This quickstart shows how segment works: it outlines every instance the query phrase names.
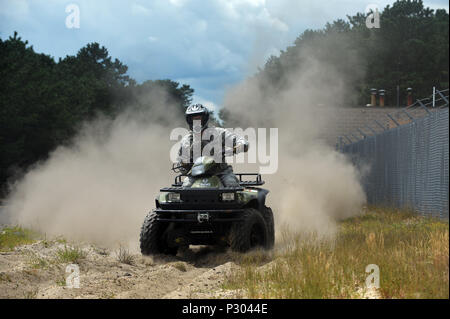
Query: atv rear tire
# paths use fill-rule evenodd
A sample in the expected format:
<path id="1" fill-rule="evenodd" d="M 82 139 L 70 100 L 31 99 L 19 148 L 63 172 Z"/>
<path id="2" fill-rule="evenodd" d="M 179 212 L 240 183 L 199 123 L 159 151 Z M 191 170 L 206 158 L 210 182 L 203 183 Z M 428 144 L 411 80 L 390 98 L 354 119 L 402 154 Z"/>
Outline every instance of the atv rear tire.
<path id="1" fill-rule="evenodd" d="M 168 247 L 165 232 L 167 224 L 160 223 L 156 220 L 157 216 L 155 212 L 151 211 L 146 217 L 142 226 L 140 236 L 140 247 L 142 255 L 154 255 L 161 254 L 172 255 L 176 255 L 178 248 L 176 247 Z"/>
<path id="2" fill-rule="evenodd" d="M 259 247 L 266 248 L 266 249 L 270 248 L 270 239 L 267 225 L 262 215 L 258 210 L 251 208 L 244 210 L 242 222 L 237 222 L 233 224 L 230 230 L 229 239 L 230 246 L 233 251 L 244 252 Z"/>

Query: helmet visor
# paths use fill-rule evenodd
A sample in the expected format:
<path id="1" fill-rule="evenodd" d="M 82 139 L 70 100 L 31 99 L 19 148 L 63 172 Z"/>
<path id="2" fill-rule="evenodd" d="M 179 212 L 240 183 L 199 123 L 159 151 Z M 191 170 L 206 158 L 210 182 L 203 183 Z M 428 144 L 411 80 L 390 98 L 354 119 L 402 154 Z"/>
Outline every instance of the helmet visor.
<path id="1" fill-rule="evenodd" d="M 206 126 L 207 122 L 205 116 L 201 115 L 192 115 L 187 118 L 190 129 L 194 131 L 195 132 L 199 132 Z"/>

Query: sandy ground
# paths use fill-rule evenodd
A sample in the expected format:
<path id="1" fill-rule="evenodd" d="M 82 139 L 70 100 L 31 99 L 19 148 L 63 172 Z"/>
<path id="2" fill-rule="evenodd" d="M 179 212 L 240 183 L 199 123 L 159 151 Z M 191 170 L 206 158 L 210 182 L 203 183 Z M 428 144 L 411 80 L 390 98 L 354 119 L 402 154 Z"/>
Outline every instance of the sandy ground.
<path id="1" fill-rule="evenodd" d="M 222 283 L 228 274 L 239 267 L 227 258 L 227 252 L 219 252 L 203 247 L 195 247 L 187 251 L 181 252 L 175 257 L 161 257 L 157 258 L 145 257 L 139 254 L 131 254 L 131 264 L 121 262 L 118 257 L 118 251 L 110 250 L 86 244 L 77 246 L 84 252 L 85 257 L 78 261 L 80 288 L 67 288 L 66 279 L 69 275 L 66 271 L 67 263 L 59 262 L 56 252 L 71 245 L 56 241 L 39 241 L 33 244 L 16 247 L 15 251 L 5 252 L 0 252 L 0 298 L 243 298 L 242 293 L 238 291 L 222 290 Z"/>
<path id="2" fill-rule="evenodd" d="M 201 298 L 246 298 L 245 291 L 223 289 L 223 283 L 231 273 L 239 270 L 240 266 L 233 262 L 240 256 L 229 251 L 214 249 L 207 247 L 192 247 L 188 250 L 180 251 L 177 256 L 144 257 L 139 253 L 130 254 L 127 250 L 128 261 L 119 258 L 119 249 L 113 250 L 90 244 L 76 243 L 76 245 L 55 239 L 56 240 L 39 240 L 32 244 L 19 246 L 12 251 L 0 252 L 0 298 L 27 298 L 50 299 L 73 298 L 119 298 L 123 299 L 134 298 L 165 298 L 169 299 L 184 298 L 190 299 Z M 70 262 L 63 262 L 58 257 L 58 252 L 74 246 L 82 251 L 84 257 L 74 263 L 79 267 L 79 288 L 68 288 L 66 280 L 70 274 L 66 270 Z M 367 289 L 359 288 L 354 298 L 377 299 L 381 297 L 376 289 Z M 269 258 L 257 268 L 261 272 L 269 271 L 276 261 Z"/>

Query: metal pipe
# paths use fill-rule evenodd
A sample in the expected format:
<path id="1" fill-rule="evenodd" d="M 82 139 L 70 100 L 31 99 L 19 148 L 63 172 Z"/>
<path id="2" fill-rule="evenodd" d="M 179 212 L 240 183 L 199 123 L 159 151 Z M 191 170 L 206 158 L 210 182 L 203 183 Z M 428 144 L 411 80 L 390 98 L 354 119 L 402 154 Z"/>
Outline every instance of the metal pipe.
<path id="1" fill-rule="evenodd" d="M 384 89 L 380 89 L 379 92 L 379 105 L 380 107 L 384 107 L 385 105 L 385 91 Z"/>
<path id="2" fill-rule="evenodd" d="M 413 101 L 412 103 L 412 88 L 407 88 L 407 106 L 408 106 L 412 105 Z"/>
<path id="3" fill-rule="evenodd" d="M 372 88 L 371 91 L 371 106 L 376 106 L 376 98 L 377 90 L 376 88 Z"/>

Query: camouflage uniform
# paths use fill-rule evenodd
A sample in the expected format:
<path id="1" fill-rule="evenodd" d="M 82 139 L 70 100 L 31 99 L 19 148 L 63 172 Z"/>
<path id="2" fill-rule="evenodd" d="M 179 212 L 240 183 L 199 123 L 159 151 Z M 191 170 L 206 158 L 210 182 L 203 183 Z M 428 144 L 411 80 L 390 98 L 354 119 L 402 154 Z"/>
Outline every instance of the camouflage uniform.
<path id="1" fill-rule="evenodd" d="M 236 147 L 236 153 L 243 151 L 247 152 L 249 145 L 248 141 L 244 138 L 235 134 L 232 132 L 223 128 L 217 127 L 206 128 L 203 134 L 206 132 L 210 135 L 210 140 L 201 140 L 201 149 L 202 153 L 206 145 L 212 142 L 216 143 L 222 141 L 222 149 L 224 149 L 224 145 Z M 194 135 L 191 130 L 189 134 L 185 135 L 181 141 L 180 149 L 179 149 L 177 161 L 177 166 L 182 165 L 181 171 L 183 174 L 187 174 L 191 168 L 193 163 L 200 154 L 194 157 L 193 150 Z M 219 170 L 216 174 L 224 185 L 228 187 L 234 187 L 239 186 L 239 182 L 233 171 L 232 167 L 225 162 L 225 154 L 222 154 L 222 157 Z M 188 175 L 184 180 L 183 185 L 185 187 L 191 186 L 195 179 Z M 215 154 L 201 154 L 204 155 L 212 156 Z"/>

